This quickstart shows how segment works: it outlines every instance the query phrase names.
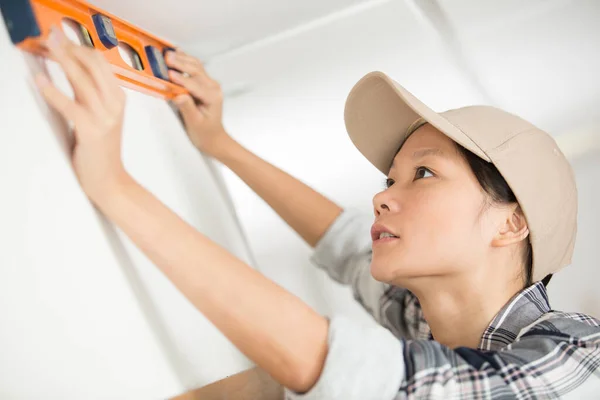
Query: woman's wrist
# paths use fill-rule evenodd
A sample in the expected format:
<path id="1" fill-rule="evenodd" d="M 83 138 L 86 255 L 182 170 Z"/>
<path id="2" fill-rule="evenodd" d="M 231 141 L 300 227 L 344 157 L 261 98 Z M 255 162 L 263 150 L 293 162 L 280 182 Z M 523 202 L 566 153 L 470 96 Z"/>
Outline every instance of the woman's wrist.
<path id="1" fill-rule="evenodd" d="M 95 190 L 88 193 L 88 196 L 93 203 L 105 213 L 121 200 L 120 199 L 126 195 L 130 188 L 137 184 L 137 183 L 124 168 L 122 170 L 107 179 L 102 186 Z"/>
<path id="2" fill-rule="evenodd" d="M 223 136 L 216 140 L 213 146 L 212 151 L 208 154 L 218 161 L 228 167 L 231 162 L 236 160 L 236 159 L 240 154 L 239 150 L 243 148 L 239 143 L 230 136 L 228 134 L 224 134 Z"/>

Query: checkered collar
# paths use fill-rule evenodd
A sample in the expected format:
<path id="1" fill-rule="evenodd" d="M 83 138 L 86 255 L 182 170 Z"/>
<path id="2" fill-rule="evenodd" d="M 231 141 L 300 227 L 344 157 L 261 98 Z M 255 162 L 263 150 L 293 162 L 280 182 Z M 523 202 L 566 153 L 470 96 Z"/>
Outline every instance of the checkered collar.
<path id="1" fill-rule="evenodd" d="M 522 329 L 528 326 L 537 320 L 544 314 L 551 310 L 546 289 L 543 283 L 537 282 L 518 293 L 506 304 L 494 318 L 483 334 L 480 342 L 479 349 L 486 351 L 496 351 L 514 342 Z"/>

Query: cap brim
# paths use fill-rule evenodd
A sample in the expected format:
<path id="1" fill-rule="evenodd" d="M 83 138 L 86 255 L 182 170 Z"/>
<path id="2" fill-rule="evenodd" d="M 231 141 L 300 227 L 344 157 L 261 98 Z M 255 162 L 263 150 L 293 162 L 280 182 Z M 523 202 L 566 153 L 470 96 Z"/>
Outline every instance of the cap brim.
<path id="1" fill-rule="evenodd" d="M 441 115 L 435 112 L 420 101 L 409 92 L 382 72 L 371 72 L 362 78 L 352 89 L 347 99 L 345 109 L 345 122 L 348 133 L 352 141 L 360 152 L 377 168 L 385 174 L 388 173 L 395 155 L 410 133 L 409 129 L 415 122 L 421 118 L 432 125 L 451 139 L 483 159 L 490 162 L 490 158 L 467 135 Z"/>

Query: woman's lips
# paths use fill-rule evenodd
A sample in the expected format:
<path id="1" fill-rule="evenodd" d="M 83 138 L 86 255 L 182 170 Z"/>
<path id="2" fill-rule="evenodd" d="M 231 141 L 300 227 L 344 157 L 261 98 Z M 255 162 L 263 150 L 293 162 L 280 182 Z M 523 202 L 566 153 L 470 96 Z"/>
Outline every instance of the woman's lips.
<path id="1" fill-rule="evenodd" d="M 374 223 L 371 229 L 371 235 L 373 243 L 384 243 L 399 239 L 398 235 L 394 233 L 382 224 L 378 223 Z M 384 236 L 381 235 L 384 234 Z"/>
<path id="2" fill-rule="evenodd" d="M 397 237 L 382 237 L 384 238 L 377 239 L 373 241 L 373 245 L 378 244 L 388 243 L 400 239 Z"/>

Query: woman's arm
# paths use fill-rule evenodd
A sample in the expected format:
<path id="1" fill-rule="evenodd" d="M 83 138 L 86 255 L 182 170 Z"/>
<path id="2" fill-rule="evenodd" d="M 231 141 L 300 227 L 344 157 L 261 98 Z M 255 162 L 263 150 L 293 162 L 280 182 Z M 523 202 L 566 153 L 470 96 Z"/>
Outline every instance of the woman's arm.
<path id="1" fill-rule="evenodd" d="M 227 151 L 216 158 L 233 171 L 256 193 L 293 229 L 300 235 L 309 246 L 315 247 L 326 231 L 343 210 L 338 205 L 297 179 L 254 154 L 230 138 Z"/>
<path id="2" fill-rule="evenodd" d="M 262 369 L 258 367 L 247 370 L 200 388 L 195 389 L 170 400 L 253 400 L 259 399 L 262 400 L 282 400 L 284 397 L 284 388 Z"/>
<path id="3" fill-rule="evenodd" d="M 172 71 L 171 76 L 174 81 L 186 87 L 194 97 L 201 101 L 201 105 L 197 106 L 190 96 L 178 98 L 176 101 L 186 125 L 187 132 L 193 144 L 201 151 L 215 158 L 232 170 L 255 192 L 291 227 L 311 246 L 315 246 L 328 228 L 343 210 L 333 202 L 303 183 L 247 150 L 227 134 L 222 124 L 222 95 L 219 85 L 208 76 L 202 65 L 197 59 L 178 51 L 168 53 L 166 58 L 169 65 L 190 75 L 186 77 Z"/>
<path id="4" fill-rule="evenodd" d="M 83 189 L 90 199 L 110 219 L 116 223 L 198 309 L 240 350 L 282 384 L 295 391 L 307 391 L 319 377 L 327 351 L 328 321 L 312 310 L 303 302 L 240 261 L 187 224 L 136 182 L 126 173 L 121 160 L 121 133 L 125 101 L 125 97 L 104 57 L 97 51 L 73 44 L 55 29 L 48 44 L 52 57 L 61 65 L 73 87 L 75 101 L 68 98 L 42 76 L 37 76 L 37 82 L 44 97 L 62 116 L 74 123 L 75 142 L 72 155 L 74 168 Z"/>
<path id="5" fill-rule="evenodd" d="M 118 226 L 153 262 L 198 309 L 241 351 L 285 386 L 296 391 L 306 391 L 314 384 L 320 374 L 327 350 L 327 320 L 318 314 L 296 297 L 248 266 L 190 226 L 131 178 L 126 178 L 97 204 L 104 214 Z"/>

